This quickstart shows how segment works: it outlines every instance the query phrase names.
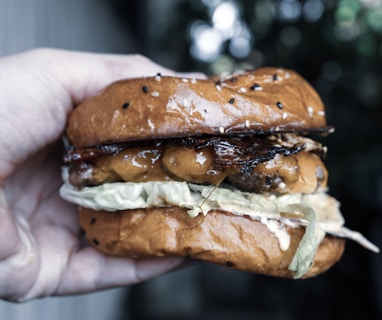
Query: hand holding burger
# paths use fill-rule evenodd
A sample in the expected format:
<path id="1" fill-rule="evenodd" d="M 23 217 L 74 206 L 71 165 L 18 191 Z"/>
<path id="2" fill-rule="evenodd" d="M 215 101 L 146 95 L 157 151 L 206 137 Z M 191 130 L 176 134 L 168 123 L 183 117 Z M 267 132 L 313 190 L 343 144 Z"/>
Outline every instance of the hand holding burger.
<path id="1" fill-rule="evenodd" d="M 82 245 L 82 236 L 78 224 L 77 209 L 71 204 L 62 200 L 58 194 L 58 190 L 62 182 L 60 172 L 62 157 L 61 136 L 67 121 L 67 116 L 73 106 L 88 98 L 113 81 L 123 78 L 143 76 L 158 72 L 170 75 L 174 73 L 153 63 L 144 57 L 132 55 L 128 56 L 93 54 L 46 49 L 38 49 L 27 52 L 0 58 L 0 84 L 1 90 L 0 113 L 0 281 L 0 298 L 15 301 L 23 301 L 49 295 L 67 295 L 100 290 L 139 282 L 167 271 L 179 265 L 184 258 L 154 259 L 133 259 L 108 256 L 90 247 Z"/>

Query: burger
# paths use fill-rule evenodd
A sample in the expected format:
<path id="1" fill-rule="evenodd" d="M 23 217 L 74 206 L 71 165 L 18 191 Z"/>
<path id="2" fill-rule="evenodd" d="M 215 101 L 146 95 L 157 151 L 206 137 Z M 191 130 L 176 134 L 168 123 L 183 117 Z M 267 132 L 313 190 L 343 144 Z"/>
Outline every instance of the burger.
<path id="1" fill-rule="evenodd" d="M 255 70 L 199 79 L 163 76 L 159 73 L 150 77 L 121 80 L 111 84 L 96 95 L 76 106 L 69 115 L 65 135 L 67 149 L 64 159 L 63 173 L 64 183 L 60 191 L 61 197 L 79 206 L 79 223 L 89 243 L 104 253 L 117 256 L 140 258 L 145 257 L 185 256 L 243 271 L 288 278 L 304 278 L 314 276 L 327 270 L 340 259 L 343 253 L 346 239 L 352 239 L 376 253 L 379 249 L 360 234 L 345 227 L 338 201 L 328 194 L 328 173 L 323 161 L 327 150 L 317 139 L 334 131 L 326 122 L 324 106 L 318 94 L 304 79 L 292 70 L 277 68 L 260 68 Z"/>

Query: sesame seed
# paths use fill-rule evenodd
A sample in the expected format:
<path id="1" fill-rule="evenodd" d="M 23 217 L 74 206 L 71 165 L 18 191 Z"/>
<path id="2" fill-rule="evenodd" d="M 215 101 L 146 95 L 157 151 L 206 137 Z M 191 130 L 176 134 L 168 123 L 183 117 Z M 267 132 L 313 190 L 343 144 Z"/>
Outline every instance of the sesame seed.
<path id="1" fill-rule="evenodd" d="M 230 79 L 231 83 L 235 83 L 237 80 L 237 78 L 235 77 L 233 77 Z"/>
<path id="2" fill-rule="evenodd" d="M 219 127 L 219 131 L 222 135 L 225 131 L 224 127 Z"/>
<path id="3" fill-rule="evenodd" d="M 288 72 L 286 72 L 284 77 L 287 79 L 290 78 L 290 73 Z"/>
<path id="4" fill-rule="evenodd" d="M 219 91 L 223 90 L 222 89 L 220 85 L 216 85 L 216 89 Z"/>
<path id="5" fill-rule="evenodd" d="M 122 106 L 123 109 L 127 109 L 130 105 L 130 103 L 129 102 L 125 102 Z"/>
<path id="6" fill-rule="evenodd" d="M 285 111 L 282 115 L 282 119 L 286 119 L 288 117 L 288 113 L 286 112 Z"/>
<path id="7" fill-rule="evenodd" d="M 317 114 L 321 116 L 325 116 L 325 111 L 318 111 Z"/>
<path id="8" fill-rule="evenodd" d="M 155 91 L 154 90 L 151 94 L 152 97 L 158 97 L 159 96 L 159 92 Z"/>
<path id="9" fill-rule="evenodd" d="M 148 93 L 148 87 L 144 85 L 143 87 L 142 85 L 142 90 L 144 93 Z"/>
<path id="10" fill-rule="evenodd" d="M 98 246 L 99 245 L 99 241 L 95 238 L 93 238 L 92 241 L 94 245 Z"/>
<path id="11" fill-rule="evenodd" d="M 235 265 L 230 261 L 229 261 L 225 264 L 229 267 L 231 268 Z"/>
<path id="12" fill-rule="evenodd" d="M 277 74 L 273 74 L 273 80 L 276 81 L 278 80 L 278 75 Z"/>
<path id="13" fill-rule="evenodd" d="M 264 89 L 257 83 L 253 83 L 255 84 L 251 86 L 250 89 L 253 90 L 257 91 L 261 91 Z"/>
<path id="14" fill-rule="evenodd" d="M 148 118 L 147 123 L 151 130 L 154 130 L 155 128 L 155 126 L 151 119 L 149 119 Z"/>
<path id="15" fill-rule="evenodd" d="M 248 128 L 250 127 L 250 121 L 247 119 L 245 122 L 245 127 Z"/>
<path id="16" fill-rule="evenodd" d="M 92 218 L 89 223 L 91 224 L 89 225 L 93 225 L 96 221 L 96 218 L 94 217 L 92 217 Z"/>
<path id="17" fill-rule="evenodd" d="M 184 78 L 181 80 L 186 83 L 188 82 L 188 79 Z"/>
<path id="18" fill-rule="evenodd" d="M 160 74 L 158 74 L 155 76 L 155 80 L 159 82 L 160 80 L 161 82 L 161 78 Z"/>
<path id="19" fill-rule="evenodd" d="M 284 182 L 280 182 L 282 183 L 279 183 L 278 187 L 281 189 L 285 189 L 286 188 L 286 184 Z"/>
<path id="20" fill-rule="evenodd" d="M 276 101 L 276 105 L 279 109 L 283 109 L 283 107 L 282 103 L 278 101 L 277 103 Z"/>
<path id="21" fill-rule="evenodd" d="M 313 115 L 314 110 L 312 106 L 308 106 L 307 109 L 310 119 L 311 117 L 312 119 Z"/>
<path id="22" fill-rule="evenodd" d="M 235 101 L 234 97 L 233 99 L 232 97 L 229 101 L 230 104 L 233 104 Z"/>
<path id="23" fill-rule="evenodd" d="M 191 81 L 192 84 L 196 84 L 197 82 L 198 81 L 194 78 L 192 78 Z"/>
<path id="24" fill-rule="evenodd" d="M 240 93 L 246 93 L 247 91 L 247 89 L 243 87 L 242 86 L 239 90 Z"/>

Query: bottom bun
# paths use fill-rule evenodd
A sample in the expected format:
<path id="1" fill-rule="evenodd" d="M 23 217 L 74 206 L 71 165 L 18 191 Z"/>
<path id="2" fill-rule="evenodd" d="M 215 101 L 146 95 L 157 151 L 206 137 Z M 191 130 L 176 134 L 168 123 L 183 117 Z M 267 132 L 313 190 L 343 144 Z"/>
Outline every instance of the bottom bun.
<path id="1" fill-rule="evenodd" d="M 189 217 L 185 209 L 177 207 L 156 208 L 129 210 L 116 212 L 96 211 L 80 207 L 79 214 L 80 225 L 84 232 L 89 242 L 102 252 L 115 256 L 144 257 L 186 256 L 220 265 L 234 269 L 279 277 L 292 278 L 294 274 L 287 269 L 305 232 L 303 227 L 293 227 L 284 226 L 290 235 L 291 242 L 288 249 L 284 251 L 280 250 L 279 242 L 275 235 L 261 222 L 244 216 L 239 216 L 220 211 L 210 211 L 206 216 L 200 215 L 195 218 Z M 304 278 L 314 276 L 327 270 L 341 258 L 345 245 L 344 239 L 326 235 L 319 247 L 314 259 L 314 263 Z"/>

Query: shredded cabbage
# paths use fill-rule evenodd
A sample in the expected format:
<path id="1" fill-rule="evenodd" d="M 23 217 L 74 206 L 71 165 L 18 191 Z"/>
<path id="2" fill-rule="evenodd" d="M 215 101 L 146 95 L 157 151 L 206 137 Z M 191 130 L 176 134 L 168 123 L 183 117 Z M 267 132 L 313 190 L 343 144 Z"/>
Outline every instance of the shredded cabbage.
<path id="1" fill-rule="evenodd" d="M 325 236 L 325 231 L 321 228 L 317 222 L 316 213 L 312 208 L 305 205 L 299 204 L 292 204 L 287 206 L 286 210 L 291 213 L 299 212 L 303 214 L 308 223 L 305 230 L 305 234 L 299 244 L 295 254 L 288 268 L 290 271 L 294 272 L 294 278 L 300 278 L 306 274 L 309 270 L 311 266 L 318 248 L 321 242 Z"/>
<path id="2" fill-rule="evenodd" d="M 271 229 L 269 221 L 274 220 L 292 226 L 302 225 L 306 227 L 305 232 L 291 263 L 288 269 L 295 273 L 295 278 L 301 278 L 309 269 L 319 246 L 326 232 L 354 240 L 372 251 L 379 252 L 378 248 L 359 233 L 349 230 L 343 226 L 344 220 L 339 210 L 339 205 L 337 201 L 323 192 L 312 195 L 294 194 L 278 195 L 270 194 L 266 195 L 244 192 L 224 186 L 214 187 L 174 181 L 106 183 L 98 186 L 77 189 L 70 185 L 67 179 L 67 174 L 64 169 L 63 176 L 65 182 L 60 191 L 60 195 L 69 202 L 95 210 L 103 210 L 112 211 L 153 207 L 179 206 L 188 209 L 188 213 L 192 218 L 201 213 L 206 214 L 213 209 L 225 210 L 237 215 L 246 215 L 263 223 L 278 238 L 281 250 L 286 250 L 289 245 L 288 237 L 284 236 L 285 230 L 277 229 L 277 224 L 272 224 Z M 292 213 L 293 219 L 284 217 L 281 213 Z"/>

